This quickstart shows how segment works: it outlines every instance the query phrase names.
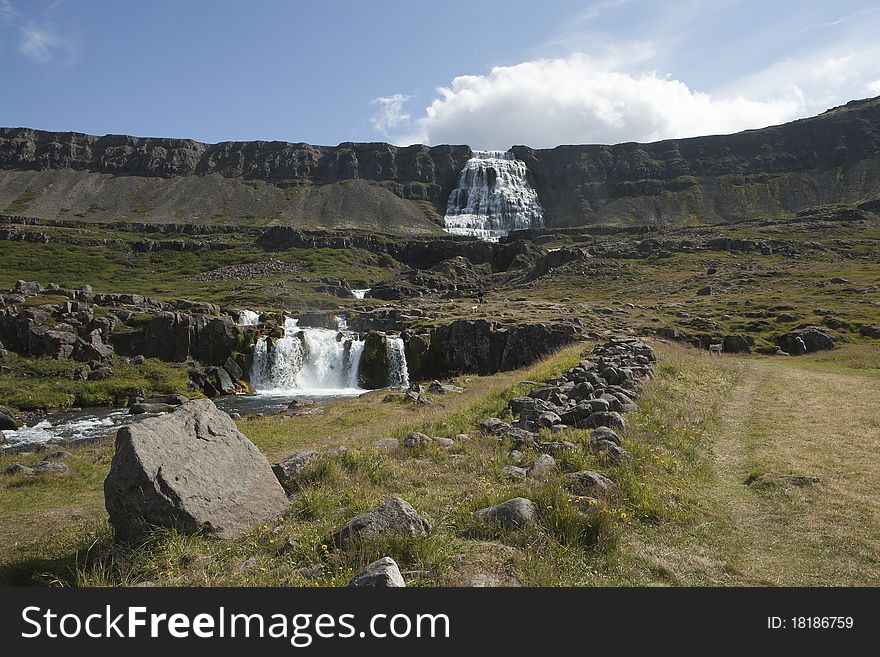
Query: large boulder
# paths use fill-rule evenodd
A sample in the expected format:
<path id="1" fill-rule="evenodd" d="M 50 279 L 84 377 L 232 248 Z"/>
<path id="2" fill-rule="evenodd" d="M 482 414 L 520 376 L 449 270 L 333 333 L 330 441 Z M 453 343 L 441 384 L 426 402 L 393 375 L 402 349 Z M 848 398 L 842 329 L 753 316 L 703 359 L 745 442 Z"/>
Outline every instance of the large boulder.
<path id="1" fill-rule="evenodd" d="M 409 503 L 398 497 L 393 497 L 374 509 L 354 517 L 333 533 L 332 538 L 334 545 L 340 548 L 346 548 L 353 542 L 362 537 L 373 538 L 385 535 L 408 535 L 416 537 L 426 536 L 431 531 L 431 526 L 428 520 L 417 512 Z"/>
<path id="2" fill-rule="evenodd" d="M 287 498 L 264 455 L 238 430 L 229 416 L 221 411 L 208 399 L 187 402 L 173 412 L 159 417 L 147 419 L 119 429 L 116 439 L 116 450 L 104 487 L 106 507 L 117 536 L 125 540 L 137 539 L 149 532 L 151 527 L 169 527 L 185 533 L 203 532 L 222 538 L 236 537 L 286 510 Z"/>
<path id="3" fill-rule="evenodd" d="M 723 339 L 722 348 L 725 353 L 748 353 L 751 351 L 751 347 L 747 338 L 741 335 L 728 335 Z"/>

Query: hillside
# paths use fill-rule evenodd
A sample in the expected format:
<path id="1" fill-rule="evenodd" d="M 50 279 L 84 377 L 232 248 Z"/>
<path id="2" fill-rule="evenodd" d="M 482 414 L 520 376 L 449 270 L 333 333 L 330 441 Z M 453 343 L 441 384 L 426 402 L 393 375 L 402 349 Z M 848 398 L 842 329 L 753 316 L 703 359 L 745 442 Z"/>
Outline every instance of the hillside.
<path id="1" fill-rule="evenodd" d="M 46 218 L 213 224 L 284 225 L 408 233 L 437 232 L 447 200 L 470 153 L 468 146 L 412 146 L 401 149 L 384 143 L 346 144 L 330 147 L 274 142 L 227 142 L 211 145 L 190 140 L 56 133 L 20 128 L 0 128 L 0 213 Z M 880 98 L 852 102 L 814 117 L 783 125 L 722 136 L 712 136 L 638 144 L 561 146 L 547 151 L 515 146 L 516 155 L 527 163 L 550 228 L 598 223 L 690 225 L 775 217 L 819 204 L 860 202 L 880 195 Z"/>

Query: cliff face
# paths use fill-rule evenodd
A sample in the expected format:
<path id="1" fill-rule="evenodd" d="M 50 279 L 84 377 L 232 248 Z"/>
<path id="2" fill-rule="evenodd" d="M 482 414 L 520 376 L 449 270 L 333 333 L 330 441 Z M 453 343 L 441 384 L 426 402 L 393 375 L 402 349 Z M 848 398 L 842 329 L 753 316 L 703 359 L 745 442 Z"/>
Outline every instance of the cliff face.
<path id="1" fill-rule="evenodd" d="M 365 229 L 407 233 L 438 232 L 448 198 L 471 151 L 467 146 L 414 146 L 399 148 L 383 143 L 353 144 L 326 147 L 280 142 L 227 142 L 211 145 L 189 140 L 87 135 L 7 128 L 0 130 L 0 212 L 44 218 L 80 218 L 154 222 L 284 224 L 307 228 Z M 633 224 L 682 224 L 727 222 L 750 218 L 770 218 L 813 205 L 860 201 L 880 196 L 880 100 L 855 101 L 812 118 L 774 127 L 734 134 L 638 144 L 562 146 L 542 151 L 519 145 L 512 150 L 526 163 L 550 228 L 598 223 Z"/>
<path id="2" fill-rule="evenodd" d="M 0 128 L 0 208 L 37 216 L 55 217 L 59 213 L 89 214 L 91 218 L 124 218 L 133 212 L 141 219 L 230 220 L 243 219 L 273 221 L 278 219 L 300 225 L 437 230 L 446 201 L 471 151 L 467 146 L 412 146 L 401 149 L 385 143 L 345 143 L 332 147 L 276 142 L 226 142 L 210 145 L 195 141 L 110 135 L 99 137 L 77 133 L 54 133 L 21 128 Z"/>
<path id="3" fill-rule="evenodd" d="M 549 226 L 572 226 L 593 223 L 674 223 L 734 221 L 750 217 L 771 216 L 817 204 L 858 201 L 880 194 L 880 98 L 852 102 L 815 117 L 773 127 L 720 136 L 712 136 L 638 144 L 562 146 L 552 149 L 537 150 L 522 146 L 514 147 L 515 155 L 527 163 Z"/>

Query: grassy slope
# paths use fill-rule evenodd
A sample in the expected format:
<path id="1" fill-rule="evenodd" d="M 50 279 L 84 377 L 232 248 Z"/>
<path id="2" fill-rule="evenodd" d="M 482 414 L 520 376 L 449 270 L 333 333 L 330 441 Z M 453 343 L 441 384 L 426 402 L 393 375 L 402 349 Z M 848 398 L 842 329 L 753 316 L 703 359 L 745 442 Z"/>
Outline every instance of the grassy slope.
<path id="1" fill-rule="evenodd" d="M 639 410 L 629 416 L 625 445 L 635 458 L 622 465 L 599 461 L 579 449 L 560 460 L 560 471 L 590 468 L 605 472 L 620 484 L 624 497 L 585 516 L 575 512 L 562 493 L 560 472 L 545 482 L 508 483 L 500 470 L 509 462 L 506 450 L 479 437 L 463 446 L 457 459 L 439 449 L 383 454 L 367 448 L 314 464 L 300 482 L 282 523 L 267 525 L 238 540 L 216 541 L 159 532 L 148 545 L 133 551 L 111 545 L 103 516 L 101 485 L 113 448 L 107 444 L 76 449 L 68 478 L 27 480 L 4 478 L 0 484 L 0 538 L 3 580 L 25 582 L 41 572 L 40 580 L 87 585 L 151 581 L 164 585 L 241 584 L 335 585 L 343 583 L 364 563 L 386 552 L 399 560 L 409 582 L 418 585 L 466 584 L 477 572 L 530 585 L 707 584 L 855 584 L 880 582 L 876 551 L 876 483 L 877 385 L 880 350 L 873 346 L 802 359 L 716 358 L 679 346 L 661 344 L 658 375 L 645 391 Z M 578 357 L 574 347 L 524 371 L 468 380 L 466 395 L 441 398 L 432 406 L 415 410 L 377 394 L 335 405 L 324 416 L 244 421 L 240 428 L 273 458 L 304 448 L 343 444 L 353 447 L 418 428 L 439 436 L 471 430 L 478 419 L 501 412 L 510 396 L 524 392 L 519 381 L 544 377 L 569 367 Z M 401 495 L 430 518 L 435 528 L 428 539 L 383 541 L 343 552 L 329 548 L 329 533 L 348 518 L 393 494 Z M 527 495 L 541 504 L 541 529 L 507 534 L 478 525 L 472 517 L 473 510 L 516 495 Z M 743 484 L 749 475 L 767 471 L 818 475 L 823 481 L 811 487 L 757 489 Z M 299 568 L 321 565 L 319 579 L 305 578 Z M 255 556 L 257 566 L 241 572 L 240 564 Z M 582 442 L 582 431 L 567 437 Z"/>

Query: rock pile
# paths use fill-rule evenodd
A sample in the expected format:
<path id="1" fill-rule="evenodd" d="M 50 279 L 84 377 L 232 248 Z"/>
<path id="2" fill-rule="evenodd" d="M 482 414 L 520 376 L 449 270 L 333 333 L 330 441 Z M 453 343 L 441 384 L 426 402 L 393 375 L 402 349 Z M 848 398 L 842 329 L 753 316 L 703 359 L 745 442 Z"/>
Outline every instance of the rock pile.
<path id="1" fill-rule="evenodd" d="M 482 433 L 510 440 L 514 449 L 533 447 L 551 456 L 572 445 L 564 441 L 539 441 L 539 432 L 543 427 L 555 433 L 570 429 L 593 429 L 590 435 L 591 445 L 595 451 L 604 451 L 615 457 L 622 455 L 620 440 L 616 432 L 625 430 L 624 414 L 636 408 L 636 402 L 644 385 L 652 377 L 656 357 L 650 346 L 635 338 L 615 338 L 597 347 L 576 366 L 558 378 L 547 381 L 544 385 L 533 389 L 527 396 L 510 399 L 509 408 L 516 421 L 509 423 L 497 418 L 488 418 L 479 423 Z"/>

